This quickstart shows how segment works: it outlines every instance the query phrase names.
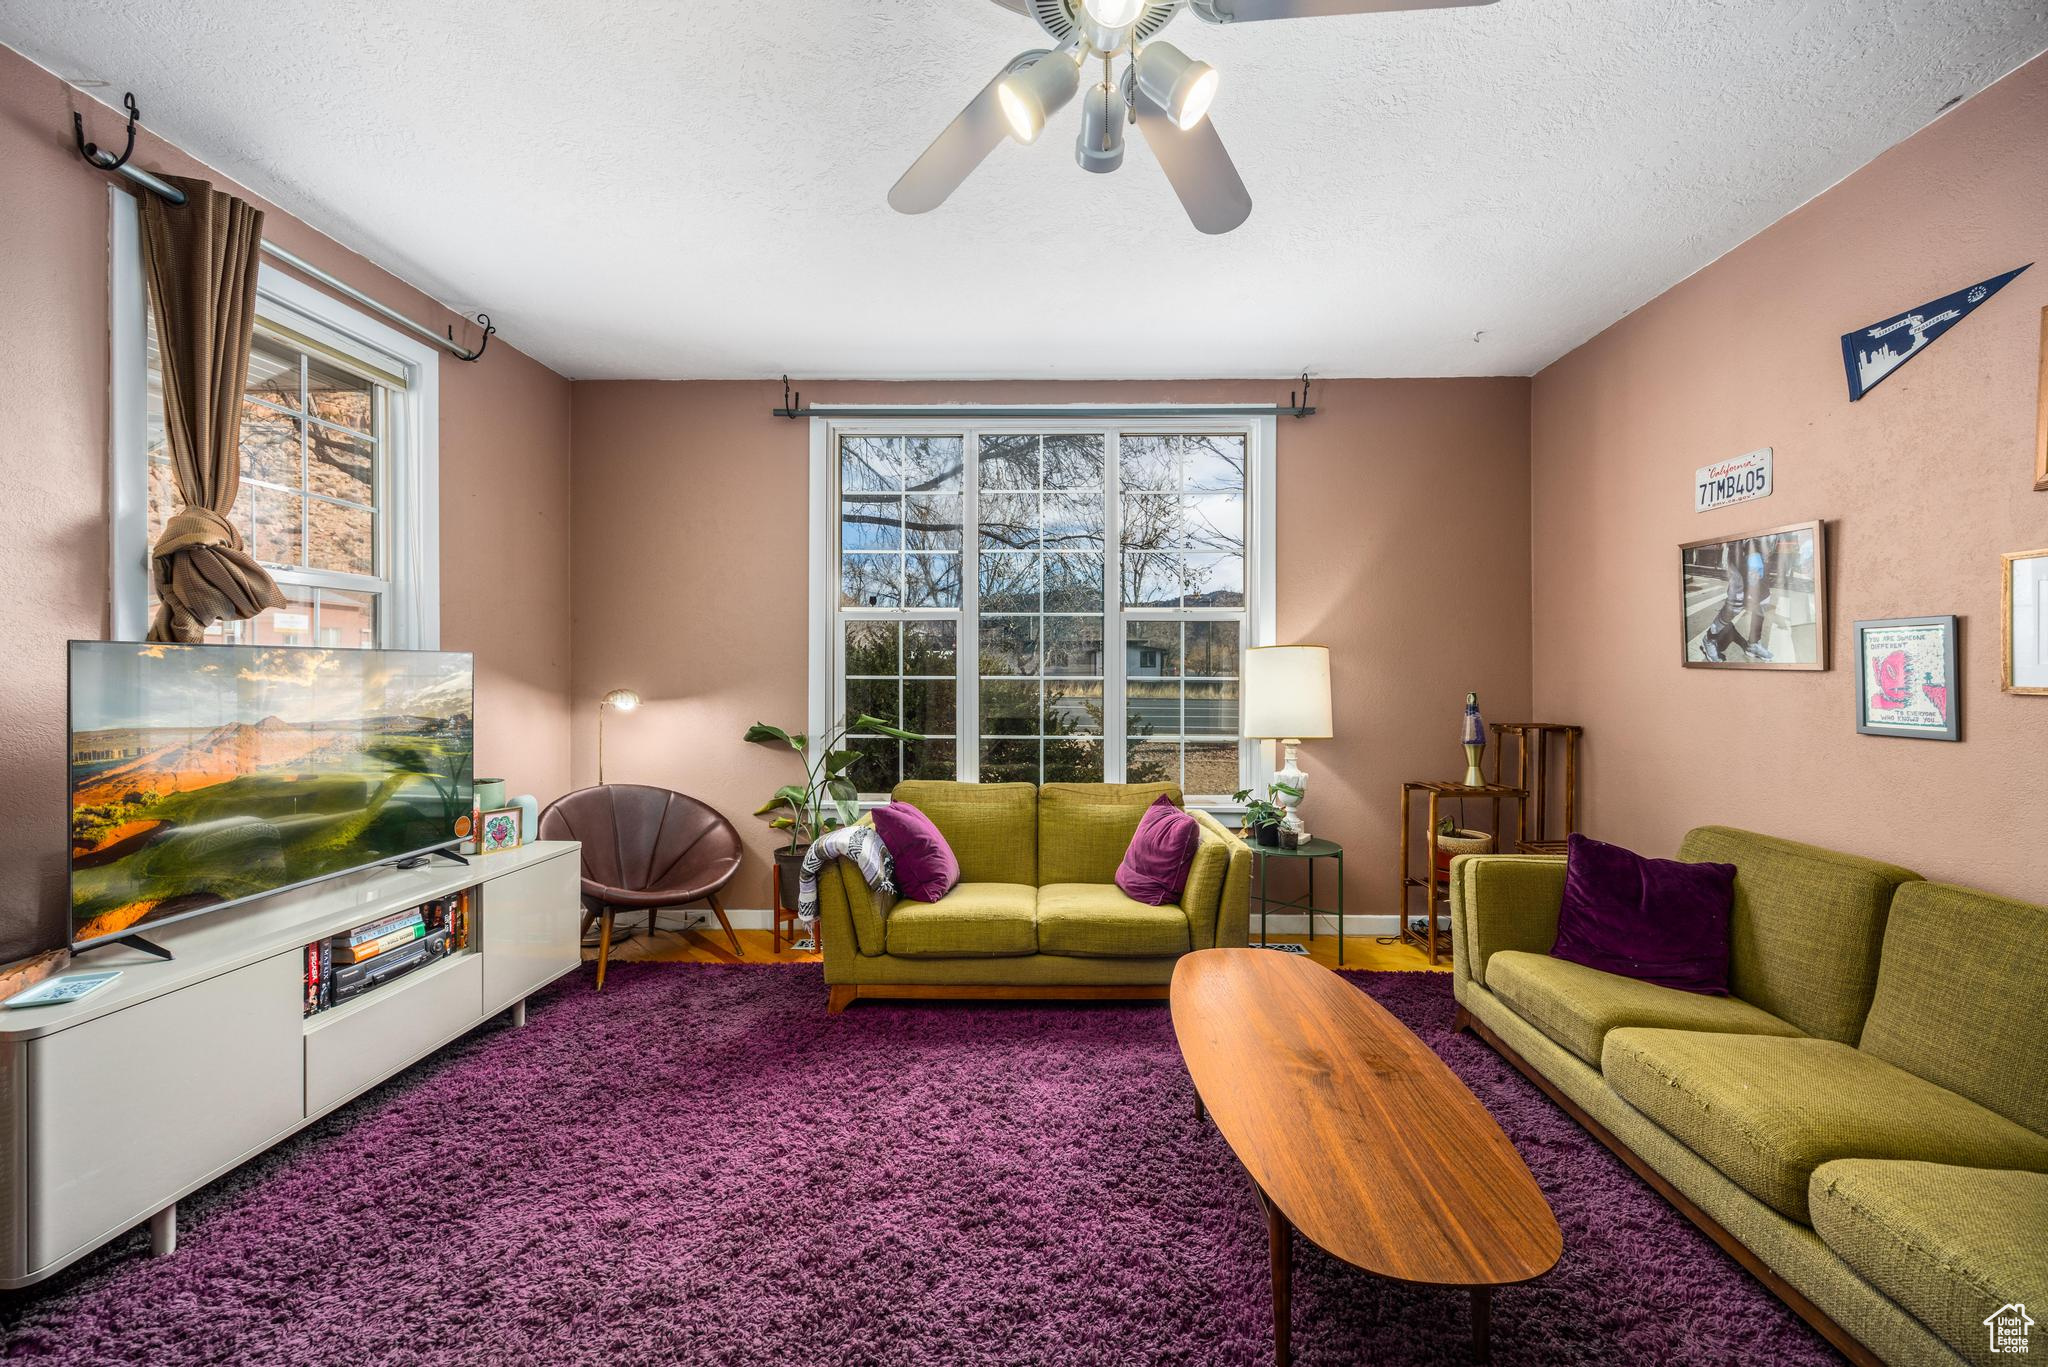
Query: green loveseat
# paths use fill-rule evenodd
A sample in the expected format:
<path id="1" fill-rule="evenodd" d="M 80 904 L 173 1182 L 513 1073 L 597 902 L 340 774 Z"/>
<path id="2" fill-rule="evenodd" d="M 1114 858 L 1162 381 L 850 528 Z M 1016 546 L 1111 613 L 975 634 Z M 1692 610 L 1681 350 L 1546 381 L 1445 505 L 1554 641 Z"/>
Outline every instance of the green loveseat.
<path id="1" fill-rule="evenodd" d="M 938 826 L 959 861 L 962 881 L 935 904 L 901 900 L 870 890 L 852 862 L 840 859 L 819 874 L 819 896 L 829 1011 L 838 1013 L 858 997 L 935 998 L 1165 998 L 1176 958 L 1197 948 L 1247 945 L 1252 854 L 1247 846 L 1206 813 L 1194 812 L 1202 836 L 1181 903 L 1155 907 L 1135 902 L 1114 885 L 1114 875 L 1145 808 L 1162 793 L 1181 798 L 1173 785 L 910 782 L 897 785 L 893 797 L 918 807 Z"/>
<path id="2" fill-rule="evenodd" d="M 1738 830 L 1702 827 L 1686 836 L 1679 858 L 1736 865 L 1730 998 L 1682 993 L 1550 958 L 1564 882 L 1563 859 L 1513 856 L 1462 857 L 1451 868 L 1457 1023 L 1482 1035 L 1855 1362 L 1905 1364 L 1993 1363 L 1985 1319 L 2012 1303 L 2048 1308 L 2048 923 L 2048 909 L 1922 880 L 1900 868 Z"/>

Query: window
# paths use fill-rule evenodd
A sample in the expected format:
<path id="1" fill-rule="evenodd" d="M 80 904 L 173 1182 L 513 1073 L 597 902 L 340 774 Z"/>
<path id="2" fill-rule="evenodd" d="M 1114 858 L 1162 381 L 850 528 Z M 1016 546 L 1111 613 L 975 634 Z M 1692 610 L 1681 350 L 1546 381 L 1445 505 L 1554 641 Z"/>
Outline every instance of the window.
<path id="1" fill-rule="evenodd" d="M 903 778 L 958 778 L 973 781 L 1175 781 L 1193 798 L 1218 805 L 1250 782 L 1260 755 L 1239 739 L 1240 655 L 1270 618 L 1270 566 L 1257 527 L 1271 496 L 1260 488 L 1272 442 L 1270 419 L 1217 428 L 1173 422 L 1170 415 L 1118 424 L 1045 422 L 944 426 L 922 422 L 817 424 L 820 500 L 817 528 L 822 664 L 814 669 L 814 727 L 841 716 L 873 715 L 926 737 L 914 742 L 855 737 L 854 781 L 867 800 L 881 799 Z"/>
<path id="2" fill-rule="evenodd" d="M 243 389 L 240 492 L 229 515 L 250 553 L 270 572 L 287 601 L 249 621 L 213 623 L 207 641 L 336 647 L 438 648 L 436 354 L 335 299 L 265 265 L 260 272 L 256 328 Z M 156 333 L 141 282 L 140 253 L 123 240 L 136 218 L 132 198 L 116 190 L 114 246 L 114 636 L 139 639 L 157 608 L 149 552 L 178 503 L 166 433 Z"/>
<path id="3" fill-rule="evenodd" d="M 389 397 L 395 386 L 259 325 L 252 349 L 242 406 L 240 491 L 230 516 L 251 554 L 271 572 L 287 602 L 248 621 L 216 622 L 207 631 L 208 641 L 364 648 L 378 645 L 380 609 L 391 587 L 379 503 Z M 149 328 L 148 528 L 152 546 L 179 505 L 164 424 L 156 329 L 152 317 Z M 157 608 L 152 577 L 149 610 Z"/>

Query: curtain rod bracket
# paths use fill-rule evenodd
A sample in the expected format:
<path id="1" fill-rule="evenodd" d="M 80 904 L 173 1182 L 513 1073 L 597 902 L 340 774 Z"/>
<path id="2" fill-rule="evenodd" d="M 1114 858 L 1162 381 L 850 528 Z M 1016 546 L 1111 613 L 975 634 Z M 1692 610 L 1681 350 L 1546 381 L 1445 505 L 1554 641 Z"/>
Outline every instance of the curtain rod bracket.
<path id="1" fill-rule="evenodd" d="M 1302 386 L 1298 402 L 1294 392 L 1290 389 L 1288 412 L 1297 419 L 1304 418 L 1313 414 L 1315 410 L 1310 404 L 1309 398 L 1311 383 L 1309 372 L 1305 369 L 1300 377 Z"/>
<path id="2" fill-rule="evenodd" d="M 482 338 L 474 351 L 465 351 L 462 346 L 455 338 L 452 324 L 447 326 L 447 335 L 452 353 L 457 361 L 474 362 L 481 358 L 488 346 L 490 339 L 495 333 L 495 327 L 492 323 L 488 314 L 480 312 L 476 316 L 476 323 L 483 328 Z"/>
<path id="3" fill-rule="evenodd" d="M 73 109 L 74 141 L 79 154 L 89 163 L 102 170 L 115 171 L 126 165 L 134 151 L 137 131 L 140 120 L 139 109 L 132 93 L 127 91 L 123 98 L 128 117 L 125 148 L 117 158 L 86 139 L 84 129 L 82 114 Z"/>
<path id="4" fill-rule="evenodd" d="M 801 407 L 801 392 L 792 392 L 789 376 L 785 373 L 782 377 L 784 388 L 784 402 L 782 407 L 774 410 L 774 415 L 794 421 L 805 415 Z"/>

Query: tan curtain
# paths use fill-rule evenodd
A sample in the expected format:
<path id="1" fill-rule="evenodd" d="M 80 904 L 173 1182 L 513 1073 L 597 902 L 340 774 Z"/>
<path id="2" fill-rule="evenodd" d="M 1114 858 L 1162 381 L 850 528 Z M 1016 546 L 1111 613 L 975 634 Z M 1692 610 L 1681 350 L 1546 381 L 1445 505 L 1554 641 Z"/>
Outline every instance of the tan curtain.
<path id="1" fill-rule="evenodd" d="M 241 405 L 252 340 L 263 213 L 205 181 L 165 176 L 187 195 L 186 203 L 177 206 L 152 193 L 141 196 L 144 261 L 160 350 L 166 428 L 181 507 L 168 521 L 153 550 L 153 574 L 160 605 L 148 635 L 152 641 L 197 642 L 215 619 L 246 619 L 285 602 L 274 581 L 250 555 L 228 517 L 238 493 Z"/>

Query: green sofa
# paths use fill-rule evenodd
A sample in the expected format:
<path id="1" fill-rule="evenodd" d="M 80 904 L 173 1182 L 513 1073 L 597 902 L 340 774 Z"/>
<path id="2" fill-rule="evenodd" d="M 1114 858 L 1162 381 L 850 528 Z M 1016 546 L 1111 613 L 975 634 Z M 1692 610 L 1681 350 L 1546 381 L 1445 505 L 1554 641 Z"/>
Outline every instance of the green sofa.
<path id="1" fill-rule="evenodd" d="M 1995 1365 L 1984 1320 L 2012 1303 L 2048 1308 L 2048 908 L 1925 881 L 1900 868 L 1738 830 L 1709 826 L 1686 836 L 1679 858 L 1736 865 L 1730 998 L 1682 993 L 1550 958 L 1565 875 L 1562 858 L 1465 856 L 1451 868 L 1457 1022 L 1484 1037 L 1857 1363 Z"/>
<path id="2" fill-rule="evenodd" d="M 1114 884 L 1114 875 L 1146 806 L 1163 793 L 1181 799 L 1173 785 L 910 782 L 897 785 L 893 797 L 918 807 L 938 826 L 959 861 L 962 881 L 935 904 L 901 900 L 871 890 L 851 861 L 838 860 L 819 875 L 819 896 L 829 1011 L 837 1014 L 858 998 L 1165 998 L 1176 958 L 1194 949 L 1247 945 L 1252 855 L 1248 847 L 1207 813 L 1193 812 L 1202 834 L 1181 903 L 1155 907 L 1132 901 Z"/>

